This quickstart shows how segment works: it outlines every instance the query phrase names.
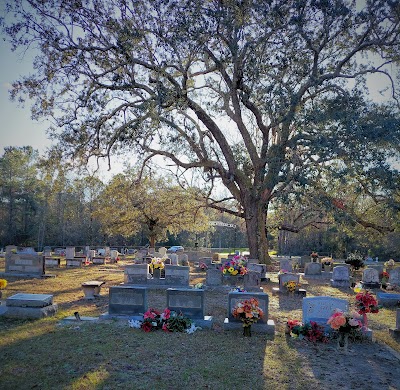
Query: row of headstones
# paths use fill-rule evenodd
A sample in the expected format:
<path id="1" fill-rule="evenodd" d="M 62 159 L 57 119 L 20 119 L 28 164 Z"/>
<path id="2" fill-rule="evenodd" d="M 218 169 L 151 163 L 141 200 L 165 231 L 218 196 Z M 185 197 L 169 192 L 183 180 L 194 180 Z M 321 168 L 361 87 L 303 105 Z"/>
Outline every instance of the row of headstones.
<path id="1" fill-rule="evenodd" d="M 371 265 L 367 268 L 363 270 L 361 282 L 365 288 L 377 288 L 380 286 L 379 273 L 383 271 L 383 266 L 379 265 Z M 337 287 L 350 287 L 350 265 L 340 265 L 333 268 L 331 283 L 332 286 Z M 318 263 L 307 263 L 305 266 L 304 276 L 317 276 L 322 274 L 322 264 Z M 389 270 L 389 283 L 396 285 L 400 285 L 400 267 L 399 267 Z M 285 269 L 290 272 L 293 270 L 292 261 L 288 259 L 280 260 L 280 269 Z"/>
<path id="2" fill-rule="evenodd" d="M 125 286 L 112 286 L 109 291 L 109 309 L 108 313 L 102 315 L 99 319 L 105 319 L 123 317 L 128 316 L 133 319 L 141 320 L 143 313 L 148 310 L 147 287 Z M 192 319 L 199 326 L 207 328 L 211 328 L 213 320 L 211 316 L 205 316 L 205 291 L 202 289 L 168 288 L 166 291 L 166 307 Z M 268 294 L 259 292 L 250 293 L 228 292 L 228 315 L 224 322 L 224 329 L 242 328 L 242 321 L 232 316 L 232 311 L 238 301 L 255 298 L 259 301 L 259 307 L 263 310 L 264 316 L 257 324 L 254 324 L 254 330 L 267 333 L 274 333 L 275 327 L 274 322 L 268 319 L 268 311 L 269 299 Z"/>
<path id="3" fill-rule="evenodd" d="M 146 286 L 157 285 L 177 286 L 188 287 L 190 279 L 190 267 L 170 264 L 165 264 L 164 270 L 163 274 L 158 274 L 156 277 L 156 273 L 152 274 L 150 273 L 149 264 L 146 263 L 142 264 L 133 264 L 125 266 L 124 273 L 124 283 L 130 285 Z"/>

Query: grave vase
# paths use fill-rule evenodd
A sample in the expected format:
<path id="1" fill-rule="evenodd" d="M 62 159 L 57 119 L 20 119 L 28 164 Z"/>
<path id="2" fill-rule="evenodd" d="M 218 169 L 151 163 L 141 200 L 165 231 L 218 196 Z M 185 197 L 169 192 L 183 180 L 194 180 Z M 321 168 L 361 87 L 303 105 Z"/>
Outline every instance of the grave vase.
<path id="1" fill-rule="evenodd" d="M 362 316 L 363 318 L 363 329 L 368 330 L 368 320 L 366 312 L 365 314 L 364 312 Z"/>
<path id="2" fill-rule="evenodd" d="M 161 277 L 161 269 L 159 268 L 154 268 L 153 273 L 153 278 L 158 279 L 162 278 Z"/>
<path id="3" fill-rule="evenodd" d="M 337 346 L 338 350 L 342 351 L 346 353 L 348 352 L 348 340 L 349 334 L 346 332 L 339 332 L 338 338 L 338 342 Z"/>
<path id="4" fill-rule="evenodd" d="M 251 325 L 246 325 L 248 326 L 244 326 L 243 329 L 243 336 L 246 337 L 251 337 Z"/>

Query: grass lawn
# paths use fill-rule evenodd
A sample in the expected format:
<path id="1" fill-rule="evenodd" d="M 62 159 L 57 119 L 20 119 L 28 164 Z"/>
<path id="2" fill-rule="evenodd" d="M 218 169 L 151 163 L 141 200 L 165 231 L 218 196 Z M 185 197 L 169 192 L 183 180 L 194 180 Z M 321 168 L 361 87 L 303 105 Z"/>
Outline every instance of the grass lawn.
<path id="1" fill-rule="evenodd" d="M 8 278 L 8 286 L 3 292 L 3 299 L 18 292 L 52 294 L 59 308 L 56 316 L 38 320 L 19 320 L 0 317 L 0 389 L 190 389 L 319 389 L 358 388 L 362 376 L 365 389 L 400 389 L 399 361 L 386 351 L 385 344 L 400 353 L 400 344 L 387 331 L 395 325 L 395 309 L 381 309 L 379 314 L 369 314 L 369 324 L 378 343 L 365 342 L 354 344 L 352 356 L 338 356 L 334 343 L 316 344 L 289 338 L 283 333 L 287 319 L 301 319 L 301 299 L 273 296 L 271 292 L 277 281 L 275 274 L 271 273 L 271 281 L 262 283 L 263 291 L 269 293 L 269 317 L 276 322 L 276 333 L 274 337 L 254 333 L 252 338 L 243 338 L 241 331 L 224 331 L 222 325 L 227 313 L 227 294 L 206 290 L 206 313 L 214 317 L 214 329 L 198 331 L 193 334 L 156 332 L 148 333 L 130 328 L 125 321 L 106 321 L 98 323 L 79 322 L 61 325 L 59 321 L 77 311 L 83 316 L 98 316 L 108 310 L 108 288 L 123 282 L 123 262 L 104 266 L 90 266 L 78 269 L 61 268 L 51 271 L 58 277 L 38 279 L 26 279 Z M 331 288 L 327 281 L 315 281 L 305 285 L 307 296 L 330 295 L 353 300 L 355 293 L 350 290 Z M 81 283 L 89 280 L 101 280 L 106 282 L 101 291 L 102 296 L 93 301 L 84 300 Z M 149 306 L 162 310 L 166 303 L 165 290 L 149 290 Z M 204 281 L 205 274 L 192 269 L 191 284 Z M 0 271 L 4 271 L 4 259 L 0 257 Z"/>

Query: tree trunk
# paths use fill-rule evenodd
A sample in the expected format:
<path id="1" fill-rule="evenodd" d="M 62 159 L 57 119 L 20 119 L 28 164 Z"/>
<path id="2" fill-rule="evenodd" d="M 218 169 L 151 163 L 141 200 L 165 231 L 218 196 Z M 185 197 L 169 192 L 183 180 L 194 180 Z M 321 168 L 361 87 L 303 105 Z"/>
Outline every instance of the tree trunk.
<path id="1" fill-rule="evenodd" d="M 250 254 L 250 258 L 254 258 L 265 264 L 270 264 L 271 260 L 268 254 L 268 243 L 266 233 L 266 208 L 264 202 L 251 200 L 252 201 L 247 202 L 245 212 L 246 227 L 249 246 Z"/>

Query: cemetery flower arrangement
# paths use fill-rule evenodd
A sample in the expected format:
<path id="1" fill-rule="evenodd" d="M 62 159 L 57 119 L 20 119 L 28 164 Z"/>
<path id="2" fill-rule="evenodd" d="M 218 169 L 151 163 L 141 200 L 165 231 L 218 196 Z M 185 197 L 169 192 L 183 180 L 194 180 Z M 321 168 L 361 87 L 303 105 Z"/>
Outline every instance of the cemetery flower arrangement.
<path id="1" fill-rule="evenodd" d="M 384 271 L 378 276 L 380 276 L 380 280 L 382 284 L 386 284 L 388 282 L 389 278 L 389 273 L 385 271 Z"/>
<path id="2" fill-rule="evenodd" d="M 287 292 L 292 292 L 297 291 L 295 290 L 301 286 L 301 285 L 292 280 L 284 283 L 284 287 L 289 291 Z"/>
<path id="3" fill-rule="evenodd" d="M 378 313 L 379 309 L 377 301 L 375 297 L 368 291 L 360 291 L 356 296 L 356 300 L 355 305 L 357 310 L 359 314 L 374 313 Z"/>
<path id="4" fill-rule="evenodd" d="M 288 320 L 287 323 L 288 332 L 292 336 L 297 337 L 300 339 L 305 339 L 312 342 L 328 342 L 329 339 L 322 326 L 317 323 L 313 321 L 304 324 L 298 320 Z"/>
<path id="5" fill-rule="evenodd" d="M 246 290 L 240 287 L 235 287 L 231 289 L 230 292 L 247 292 Z"/>
<path id="6" fill-rule="evenodd" d="M 7 285 L 7 281 L 4 279 L 0 279 L 0 290 L 6 288 Z"/>
<path id="7" fill-rule="evenodd" d="M 232 275 L 234 276 L 239 275 L 243 275 L 247 273 L 246 261 L 240 256 L 239 257 L 235 256 L 231 260 L 224 263 L 220 269 L 222 270 L 223 275 Z"/>
<path id="8" fill-rule="evenodd" d="M 385 267 L 394 267 L 395 263 L 396 262 L 392 259 L 388 260 L 388 261 L 384 263 Z"/>
<path id="9" fill-rule="evenodd" d="M 149 266 L 151 270 L 152 273 L 154 269 L 163 269 L 164 267 L 164 263 L 162 259 L 160 258 L 153 258 L 150 263 Z"/>
<path id="10" fill-rule="evenodd" d="M 202 262 L 199 266 L 202 271 L 206 271 L 208 268 L 207 264 L 206 264 Z"/>
<path id="11" fill-rule="evenodd" d="M 143 321 L 135 320 L 130 320 L 129 323 L 130 327 L 143 329 L 144 332 L 149 332 L 161 329 L 167 332 L 182 332 L 187 331 L 187 333 L 192 333 L 199 328 L 195 326 L 193 322 L 190 318 L 186 317 L 180 312 L 172 311 L 168 308 L 161 312 L 153 308 L 151 308 L 143 314 Z"/>
<path id="12" fill-rule="evenodd" d="M 345 313 L 338 309 L 337 308 L 333 314 L 330 317 L 327 322 L 331 327 L 333 329 L 340 332 L 345 333 L 353 333 L 359 331 L 362 327 L 362 323 L 360 317 L 355 313 Z"/>
<path id="13" fill-rule="evenodd" d="M 262 309 L 259 306 L 258 300 L 254 298 L 250 298 L 250 299 L 239 301 L 232 310 L 232 315 L 236 318 L 240 319 L 243 323 L 243 327 L 251 326 L 252 323 L 256 323 L 258 320 L 262 318 L 264 314 Z"/>

